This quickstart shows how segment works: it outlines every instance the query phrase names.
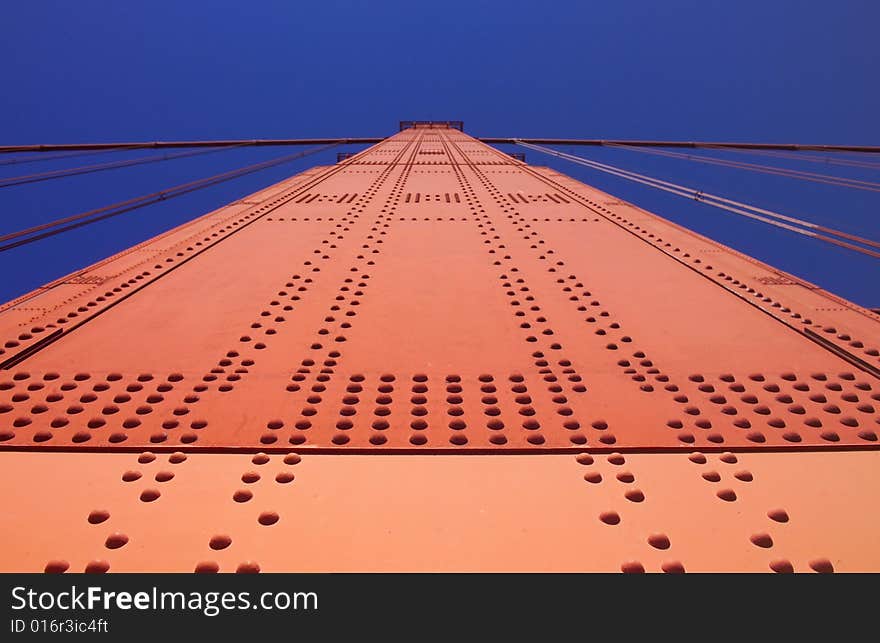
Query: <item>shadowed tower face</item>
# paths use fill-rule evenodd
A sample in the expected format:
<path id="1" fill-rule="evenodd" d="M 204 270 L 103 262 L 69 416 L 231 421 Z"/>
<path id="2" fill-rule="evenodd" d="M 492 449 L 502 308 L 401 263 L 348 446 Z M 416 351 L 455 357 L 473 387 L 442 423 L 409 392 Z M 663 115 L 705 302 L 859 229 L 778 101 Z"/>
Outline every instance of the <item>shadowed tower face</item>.
<path id="1" fill-rule="evenodd" d="M 660 568 L 663 542 L 643 545 L 648 531 L 685 525 L 696 535 L 702 528 L 673 499 L 679 492 L 732 529 L 739 517 L 722 513 L 745 484 L 748 507 L 762 517 L 776 500 L 740 475 L 699 468 L 725 467 L 722 451 L 747 449 L 755 467 L 789 474 L 775 489 L 797 500 L 807 481 L 792 478 L 807 460 L 837 473 L 874 467 L 878 415 L 878 315 L 545 167 L 533 167 L 471 138 L 452 123 L 411 123 L 409 128 L 331 167 L 313 168 L 11 302 L 0 309 L 0 437 L 7 475 L 35 476 L 39 470 L 107 476 L 107 492 L 149 544 L 119 565 L 127 569 L 190 569 L 204 562 L 231 568 L 258 557 L 274 569 L 366 569 L 370 545 L 380 548 L 376 569 L 615 569 L 627 561 Z M 327 519 L 323 525 L 299 526 L 295 537 L 318 542 L 337 530 L 362 530 L 366 542 L 336 559 L 329 550 L 299 563 L 281 546 L 286 508 Z M 54 555 L 86 565 L 108 546 L 87 531 L 88 493 L 72 482 L 75 556 L 43 543 L 28 555 L 13 547 L 27 569 L 42 567 Z M 135 456 L 147 450 L 200 472 L 193 480 L 226 485 L 215 499 L 168 480 L 137 490 Z M 731 565 L 694 541 L 671 562 L 698 568 L 767 568 L 747 538 L 760 519 L 737 526 Z M 825 560 L 813 536 L 850 553 L 853 565 L 878 564 L 835 530 L 813 524 L 789 542 L 802 567 Z M 631 547 L 607 532 L 651 493 L 613 460 L 637 460 L 667 504 L 643 514 Z M 165 559 L 164 537 L 148 527 L 158 517 L 130 510 L 164 502 L 168 512 L 195 516 L 178 535 L 187 541 Z M 235 526 L 255 550 L 236 556 L 203 550 L 213 524 Z M 241 516 L 253 494 L 245 475 L 266 463 L 278 469 L 265 511 Z M 310 483 L 325 499 L 278 495 L 299 455 L 312 463 Z M 551 524 L 537 535 L 538 554 L 518 539 L 500 547 L 493 536 L 518 530 L 518 501 L 528 524 Z M 382 524 L 435 544 L 432 553 L 382 540 Z M 596 550 L 567 559 L 555 550 L 568 538 L 593 538 Z M 430 527 L 441 520 L 474 550 L 455 553 Z M 333 494 L 345 488 L 375 512 L 376 534 L 351 502 Z M 475 520 L 477 507 L 489 507 L 496 523 Z M 24 539 L 30 527 L 15 523 L 6 528 Z M 584 515 L 573 519 L 561 509 L 567 501 Z M 730 482 L 716 489 L 706 482 L 716 475 Z M 540 502 L 547 495 L 564 499 L 559 507 Z M 453 489 L 459 504 L 440 499 Z M 383 496 L 381 511 L 366 497 Z"/>

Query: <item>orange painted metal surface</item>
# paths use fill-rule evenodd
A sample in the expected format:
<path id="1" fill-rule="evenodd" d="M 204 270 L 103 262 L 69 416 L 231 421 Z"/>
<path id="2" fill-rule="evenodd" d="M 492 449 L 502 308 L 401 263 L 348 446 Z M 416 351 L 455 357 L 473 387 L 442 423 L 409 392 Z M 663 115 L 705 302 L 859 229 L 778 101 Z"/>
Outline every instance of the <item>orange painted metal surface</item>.
<path id="1" fill-rule="evenodd" d="M 880 570 L 875 503 L 880 452 L 874 451 L 825 453 L 709 453 L 475 456 L 471 455 L 383 455 L 179 454 L 42 453 L 0 454 L 0 477 L 7 488 L 27 489 L 27 502 L 8 499 L 0 520 L 5 538 L 3 570 L 36 571 L 66 567 L 69 571 L 309 571 L 592 571 L 824 571 Z"/>
<path id="2" fill-rule="evenodd" d="M 8 502 L 4 526 L 14 542 L 0 559 L 4 569 L 42 569 L 52 560 L 67 561 L 74 572 L 103 560 L 114 570 L 237 568 L 255 560 L 263 570 L 452 569 L 722 569 L 878 569 L 878 561 L 866 545 L 880 530 L 865 505 L 880 488 L 876 471 L 880 403 L 880 316 L 547 168 L 531 167 L 452 128 L 409 128 L 334 166 L 314 168 L 0 307 L 0 450 L 8 486 L 26 483 L 33 493 Z M 767 518 L 777 505 L 793 513 L 790 524 Z M 755 480 L 724 464 L 731 451 Z M 105 541 L 117 530 L 130 540 L 117 548 Z M 233 544 L 211 549 L 211 538 L 227 535 Z M 37 515 L 45 505 L 64 505 L 50 518 Z M 108 520 L 86 521 L 90 511 L 109 511 Z M 144 450 L 158 454 L 156 461 L 136 462 Z M 627 462 L 624 476 L 609 457 Z"/>

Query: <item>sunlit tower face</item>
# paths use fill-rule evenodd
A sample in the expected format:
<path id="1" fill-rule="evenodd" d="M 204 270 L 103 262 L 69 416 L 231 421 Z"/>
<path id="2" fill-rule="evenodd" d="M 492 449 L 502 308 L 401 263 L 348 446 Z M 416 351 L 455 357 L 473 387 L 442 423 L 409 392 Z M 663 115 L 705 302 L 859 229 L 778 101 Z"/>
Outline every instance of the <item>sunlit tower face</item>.
<path id="1" fill-rule="evenodd" d="M 792 521 L 783 559 L 796 568 L 821 567 L 830 557 L 854 568 L 880 567 L 880 560 L 855 542 L 874 520 L 847 508 L 865 502 L 872 491 L 848 483 L 876 465 L 878 344 L 877 315 L 553 170 L 524 163 L 463 133 L 460 122 L 411 122 L 397 134 L 332 166 L 310 169 L 8 304 L 0 312 L 0 435 L 4 476 L 27 481 L 34 504 L 18 507 L 4 568 L 40 569 L 56 558 L 87 565 L 96 547 L 113 569 L 191 569 L 211 562 L 228 569 L 257 559 L 263 569 L 361 569 L 371 559 L 392 569 L 617 569 L 632 562 L 650 569 L 767 569 L 764 551 L 783 515 L 834 511 L 834 520 Z M 49 525 L 37 507 L 55 503 L 60 481 L 65 490 L 64 536 L 25 546 L 25 533 Z M 844 507 L 810 507 L 821 478 L 851 500 Z M 95 525 L 119 515 L 118 536 L 95 536 Z M 319 544 L 304 558 L 283 544 L 299 539 Z M 364 538 L 341 559 L 342 537 L 354 530 Z M 442 523 L 472 549 L 466 554 L 443 538 Z M 708 546 L 708 532 L 731 534 L 723 549 Z M 168 523 L 175 525 L 175 548 L 168 548 Z M 553 526 L 524 535 L 522 525 Z M 226 553 L 225 537 L 243 549 Z M 572 540 L 591 544 L 572 552 Z"/>

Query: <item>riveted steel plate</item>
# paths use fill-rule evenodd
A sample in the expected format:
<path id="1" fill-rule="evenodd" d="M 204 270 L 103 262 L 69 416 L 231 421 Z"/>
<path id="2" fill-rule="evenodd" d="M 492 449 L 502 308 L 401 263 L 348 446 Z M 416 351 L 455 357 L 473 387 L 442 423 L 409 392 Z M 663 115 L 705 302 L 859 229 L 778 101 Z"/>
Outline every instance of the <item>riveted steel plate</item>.
<path id="1" fill-rule="evenodd" d="M 3 571 L 201 571 L 567 571 L 684 572 L 716 571 L 839 572 L 880 570 L 876 511 L 878 451 L 815 453 L 712 453 L 447 456 L 131 453 L 0 453 L 0 484 L 23 491 L 8 499 L 0 518 L 6 537 L 0 558 Z"/>
<path id="2" fill-rule="evenodd" d="M 408 129 L 331 167 L 314 168 L 9 303 L 0 312 L 0 449 L 239 450 L 346 452 L 513 452 L 726 449 L 876 448 L 880 397 L 877 315 L 548 169 L 528 166 L 453 129 Z"/>

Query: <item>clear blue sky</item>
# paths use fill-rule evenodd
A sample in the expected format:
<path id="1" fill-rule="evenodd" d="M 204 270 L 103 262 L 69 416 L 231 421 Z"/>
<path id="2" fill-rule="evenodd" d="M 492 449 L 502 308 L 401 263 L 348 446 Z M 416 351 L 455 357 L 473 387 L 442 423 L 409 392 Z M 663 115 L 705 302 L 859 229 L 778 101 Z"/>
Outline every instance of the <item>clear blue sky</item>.
<path id="1" fill-rule="evenodd" d="M 5 5 L 0 49 L 3 98 L 0 102 L 0 143 L 387 135 L 401 119 L 461 119 L 473 135 L 738 140 L 826 143 L 879 144 L 880 2 L 863 0 L 816 3 L 791 0 L 688 0 L 592 2 L 295 2 L 33 1 Z M 755 223 L 529 152 L 529 162 L 551 165 L 867 306 L 880 306 L 880 262 Z M 309 166 L 336 160 L 333 152 L 252 176 L 0 255 L 0 302 Z M 879 194 L 589 147 L 576 152 L 880 240 Z M 236 151 L 0 190 L 0 232 L 9 231 L 282 154 L 282 149 Z M 65 166 L 48 162 L 0 167 L 0 177 Z M 833 169 L 843 175 L 880 181 L 880 172 Z M 77 158 L 76 163 L 102 162 L 118 155 Z M 726 155 L 737 160 L 766 162 L 759 157 Z M 805 163 L 790 166 L 812 171 L 827 170 Z"/>

